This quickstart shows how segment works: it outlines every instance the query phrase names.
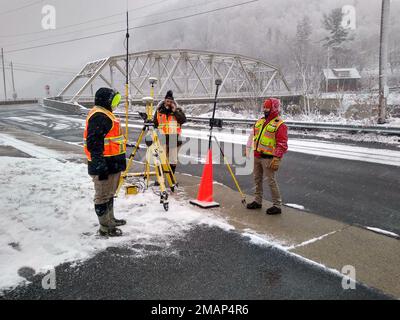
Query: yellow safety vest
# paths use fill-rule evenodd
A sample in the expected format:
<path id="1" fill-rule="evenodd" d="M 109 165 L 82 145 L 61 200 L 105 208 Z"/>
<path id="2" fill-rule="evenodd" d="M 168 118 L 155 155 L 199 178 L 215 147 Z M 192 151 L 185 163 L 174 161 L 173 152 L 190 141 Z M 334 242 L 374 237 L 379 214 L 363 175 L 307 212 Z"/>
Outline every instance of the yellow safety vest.
<path id="1" fill-rule="evenodd" d="M 276 145 L 276 133 L 278 129 L 284 122 L 279 116 L 267 123 L 265 117 L 257 121 L 254 127 L 254 135 L 253 142 L 254 150 L 263 154 L 268 155 L 273 155 Z"/>

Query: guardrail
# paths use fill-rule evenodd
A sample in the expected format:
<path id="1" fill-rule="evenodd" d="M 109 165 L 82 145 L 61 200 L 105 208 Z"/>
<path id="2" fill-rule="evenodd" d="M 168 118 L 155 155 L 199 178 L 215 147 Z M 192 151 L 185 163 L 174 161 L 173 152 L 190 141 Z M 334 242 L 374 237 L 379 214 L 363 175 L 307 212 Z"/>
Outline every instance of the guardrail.
<path id="1" fill-rule="evenodd" d="M 306 122 L 286 121 L 285 123 L 291 128 L 306 130 L 317 130 L 330 131 L 360 133 L 371 133 L 400 136 L 400 127 L 393 127 L 382 125 L 369 126 L 326 123 L 312 123 Z M 75 114 L 84 114 L 88 112 L 88 109 L 76 104 L 50 99 L 43 99 L 43 104 L 61 111 L 74 113 Z M 224 123 L 233 124 L 239 124 L 247 126 L 251 126 L 255 123 L 256 119 L 246 119 L 224 118 L 220 118 Z M 203 117 L 196 117 L 188 116 L 187 118 L 190 122 L 197 123 L 204 123 L 208 124 L 210 119 Z M 138 114 L 130 114 L 129 119 L 137 120 L 141 119 Z M 124 118 L 125 114 L 126 113 L 118 112 L 114 113 Z"/>
<path id="2" fill-rule="evenodd" d="M 7 105 L 24 104 L 29 104 L 38 103 L 38 99 L 19 99 L 17 100 L 4 100 L 0 101 L 0 105 Z"/>
<path id="3" fill-rule="evenodd" d="M 53 108 L 63 112 L 71 113 L 76 114 L 82 114 L 87 113 L 88 109 L 85 108 L 78 104 L 75 104 L 54 99 L 46 98 L 44 99 L 43 100 L 43 105 L 47 107 Z"/>

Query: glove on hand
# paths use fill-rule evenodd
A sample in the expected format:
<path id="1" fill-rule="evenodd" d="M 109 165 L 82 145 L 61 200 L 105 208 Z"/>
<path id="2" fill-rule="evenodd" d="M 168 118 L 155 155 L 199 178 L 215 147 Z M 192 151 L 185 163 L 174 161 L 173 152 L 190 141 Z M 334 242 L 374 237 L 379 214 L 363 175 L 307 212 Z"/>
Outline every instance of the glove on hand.
<path id="1" fill-rule="evenodd" d="M 271 161 L 269 167 L 271 169 L 274 171 L 277 171 L 278 170 L 280 165 L 281 159 L 277 157 L 274 157 Z"/>
<path id="2" fill-rule="evenodd" d="M 107 163 L 103 157 L 95 157 L 94 156 L 93 161 L 95 164 L 96 170 L 98 173 L 99 177 L 99 181 L 106 180 L 108 179 L 108 175 L 109 175 Z"/>

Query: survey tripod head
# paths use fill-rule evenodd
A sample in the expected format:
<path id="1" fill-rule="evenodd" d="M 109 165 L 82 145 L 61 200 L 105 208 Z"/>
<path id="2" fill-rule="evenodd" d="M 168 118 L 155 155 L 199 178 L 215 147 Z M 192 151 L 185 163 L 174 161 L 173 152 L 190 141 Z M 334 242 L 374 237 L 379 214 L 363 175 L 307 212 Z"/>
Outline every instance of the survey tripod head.
<path id="1" fill-rule="evenodd" d="M 146 108 L 146 112 L 139 112 L 139 114 L 144 121 L 144 124 L 147 129 L 151 127 L 154 127 L 153 118 L 154 92 L 154 88 L 158 81 L 159 80 L 155 77 L 149 77 L 148 81 L 151 87 L 150 92 L 150 96 L 144 97 L 142 98 L 142 102 L 145 104 Z"/>
<path id="2" fill-rule="evenodd" d="M 154 87 L 154 86 L 158 81 L 159 80 L 155 77 L 149 77 L 149 82 L 152 87 Z"/>

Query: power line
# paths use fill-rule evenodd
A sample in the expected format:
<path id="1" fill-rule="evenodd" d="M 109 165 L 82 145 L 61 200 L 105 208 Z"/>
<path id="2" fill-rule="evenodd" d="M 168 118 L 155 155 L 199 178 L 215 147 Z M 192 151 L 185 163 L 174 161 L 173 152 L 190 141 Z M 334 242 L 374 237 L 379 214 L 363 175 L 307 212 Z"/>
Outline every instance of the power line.
<path id="1" fill-rule="evenodd" d="M 23 6 L 1 12 L 0 11 L 0 15 L 8 14 L 14 12 L 28 7 L 33 6 L 42 2 L 42 0 L 39 0 Z"/>
<path id="2" fill-rule="evenodd" d="M 105 16 L 98 18 L 88 20 L 78 23 L 68 25 L 60 27 L 59 26 L 56 31 L 69 28 L 89 23 L 102 20 L 107 19 L 125 14 L 125 12 L 121 12 L 116 14 Z M 25 33 L 10 35 L 0 35 L 0 38 L 18 37 L 23 36 L 29 35 L 38 34 L 49 32 L 49 30 L 40 30 L 42 31 L 38 31 Z M 144 9 L 148 7 L 160 4 L 164 2 L 171 1 L 169 0 L 162 0 L 160 1 L 151 3 L 140 7 L 136 7 L 132 9 L 128 10 L 131 11 L 136 11 Z"/>
<path id="3" fill-rule="evenodd" d="M 37 48 L 46 47 L 54 45 L 72 42 L 86 39 L 98 37 L 102 36 L 107 35 L 118 33 L 123 31 L 125 30 L 121 29 L 119 30 L 113 31 L 89 36 L 83 37 L 67 40 L 50 43 L 36 46 L 29 47 L 18 49 L 6 51 L 4 52 L 7 53 L 17 52 L 29 50 Z"/>
<path id="4" fill-rule="evenodd" d="M 18 65 L 24 67 L 30 67 L 42 69 L 56 70 L 63 71 L 72 72 L 77 73 L 77 71 L 72 68 L 59 67 L 44 65 L 40 65 L 34 64 L 24 63 L 13 61 L 12 62 L 15 65 L 13 66 Z M 9 64 L 11 61 L 9 60 L 5 60 L 5 62 Z"/>
<path id="5" fill-rule="evenodd" d="M 66 74 L 64 73 L 72 74 L 76 74 L 77 72 L 66 71 L 62 70 L 53 69 L 53 70 L 46 69 L 28 68 L 29 67 L 15 66 L 14 64 L 14 69 L 17 70 L 25 71 L 29 71 L 36 72 L 34 71 L 43 72 L 55 73 L 59 73 Z M 9 68 L 7 65 L 6 69 Z"/>
<path id="6" fill-rule="evenodd" d="M 143 28 L 151 26 L 154 26 L 170 22 L 176 21 L 206 14 L 220 11 L 253 3 L 260 1 L 258 0 L 253 0 L 241 3 L 222 7 L 197 13 L 179 17 L 174 18 L 142 25 L 136 26 L 128 29 L 131 30 Z M 121 29 L 113 31 L 82 37 L 61 41 L 34 46 L 23 48 L 5 51 L 5 53 L 19 52 L 39 48 L 46 47 L 54 45 L 67 43 L 82 40 L 103 36 L 127 31 L 124 29 Z"/>
<path id="7" fill-rule="evenodd" d="M 48 71 L 42 70 L 34 70 L 25 68 L 17 67 L 14 66 L 14 71 L 21 71 L 35 73 L 53 75 L 62 75 L 69 76 L 72 74 L 76 74 L 72 72 L 65 72 L 59 71 L 61 72 L 46 70 Z M 6 70 L 10 70 L 12 68 L 10 67 L 5 67 Z"/>
<path id="8" fill-rule="evenodd" d="M 101 28 L 108 26 L 119 24 L 120 24 L 127 21 L 125 20 L 120 20 L 117 22 L 110 23 L 106 24 L 103 24 L 99 26 L 88 27 L 88 28 L 71 31 L 64 33 L 51 35 L 46 37 L 39 38 L 26 41 L 22 41 L 5 45 L 5 47 L 15 46 L 16 45 L 24 43 L 24 44 L 29 43 L 35 42 L 40 40 L 52 38 L 84 31 Z M 215 2 L 220 1 L 222 0 L 211 0 L 211 1 L 203 3 L 196 3 L 198 4 L 167 10 L 160 13 L 145 15 L 134 17 L 134 19 L 148 18 L 150 17 L 157 16 L 171 12 L 182 10 L 190 8 L 199 6 L 200 5 L 206 5 Z M 133 22 L 134 20 L 133 19 L 128 22 Z M 164 1 L 160 1 L 163 2 L 167 0 L 165 0 Z M 59 30 L 58 28 L 57 31 Z"/>

